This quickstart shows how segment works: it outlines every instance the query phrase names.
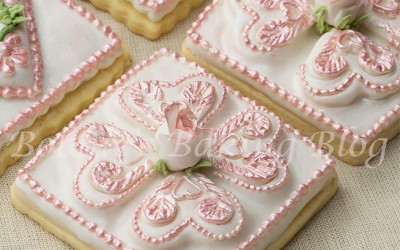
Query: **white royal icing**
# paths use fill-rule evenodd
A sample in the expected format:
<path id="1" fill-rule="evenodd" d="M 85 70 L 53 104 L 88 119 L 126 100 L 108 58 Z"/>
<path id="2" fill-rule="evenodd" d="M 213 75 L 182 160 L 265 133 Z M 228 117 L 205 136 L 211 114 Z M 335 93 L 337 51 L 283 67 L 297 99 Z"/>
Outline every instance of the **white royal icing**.
<path id="1" fill-rule="evenodd" d="M 329 157 L 317 154 L 307 141 L 272 114 L 244 99 L 238 93 L 224 87 L 214 78 L 195 65 L 168 53 L 161 51 L 125 76 L 106 92 L 100 100 L 81 115 L 57 136 L 59 142 L 52 142 L 37 155 L 20 173 L 21 178 L 16 180 L 16 186 L 23 191 L 29 201 L 37 205 L 45 216 L 71 231 L 81 240 L 98 249 L 120 248 L 127 249 L 223 249 L 246 248 L 263 249 L 278 238 L 301 210 L 336 174 L 333 168 L 333 162 Z M 163 106 L 171 100 L 184 103 L 199 115 L 210 102 L 211 113 L 198 120 L 200 126 L 217 129 L 214 135 L 213 144 L 217 149 L 216 154 L 207 156 L 215 162 L 214 168 L 191 174 L 179 172 L 165 176 L 153 170 L 153 165 L 160 157 L 154 149 L 154 135 L 164 119 L 157 121 Z M 230 147 L 225 147 L 225 143 L 235 136 L 241 143 L 242 156 L 261 148 L 256 154 L 262 158 L 247 156 L 260 164 L 249 168 L 245 165 L 246 157 L 220 156 L 227 153 L 238 153 Z M 215 89 L 215 95 L 206 95 L 214 101 L 203 103 L 204 93 L 195 92 L 194 84 L 206 85 Z M 114 163 L 122 167 L 122 172 L 111 178 L 109 182 L 102 182 L 101 175 L 113 176 L 103 171 Z M 284 144 L 281 149 L 289 154 L 282 156 L 276 150 L 279 142 L 288 139 L 294 144 Z M 222 170 L 218 159 L 231 162 L 233 169 L 227 168 Z M 247 170 L 255 172 L 247 172 L 252 180 L 251 184 L 240 174 Z M 266 180 L 261 177 L 268 174 L 266 170 L 276 171 Z M 200 99 L 191 99 L 186 93 L 195 93 Z M 140 86 L 142 90 L 132 92 Z"/>
<path id="2" fill-rule="evenodd" d="M 61 101 L 65 93 L 70 92 L 80 85 L 80 83 L 91 78 L 96 75 L 99 70 L 106 68 L 111 65 L 122 52 L 121 48 L 113 50 L 111 54 L 107 55 L 102 54 L 103 58 L 99 63 L 83 74 L 82 78 L 77 80 L 62 93 L 58 94 L 52 102 L 45 102 L 43 98 L 48 95 L 52 95 L 54 90 L 68 75 L 73 74 L 75 69 L 79 68 L 83 62 L 87 60 L 97 52 L 99 54 L 104 47 L 111 43 L 113 39 L 108 37 L 98 28 L 94 22 L 80 16 L 77 10 L 73 10 L 60 0 L 52 1 L 40 1 L 32 0 L 33 11 L 36 21 L 37 30 L 40 41 L 40 47 L 43 63 L 42 76 L 42 86 L 41 93 L 34 98 L 0 98 L 1 115 L 0 116 L 0 128 L 3 129 L 3 134 L 0 134 L 0 147 L 11 140 L 15 133 L 31 125 L 37 117 L 46 113 L 48 109 Z M 22 122 L 15 121 L 21 112 L 29 111 L 37 101 L 44 101 L 44 104 L 27 119 Z M 5 129 L 11 122 L 15 123 L 15 128 L 10 131 L 4 133 Z M 17 72 L 15 77 L 24 79 L 28 82 L 25 78 L 31 77 L 30 74 L 19 74 Z M 88 17 L 89 13 L 84 12 Z"/>
<path id="3" fill-rule="evenodd" d="M 147 14 L 148 17 L 153 21 L 158 21 L 168 14 L 173 11 L 181 0 L 130 0 L 135 8 L 136 9 L 141 12 Z"/>
<path id="4" fill-rule="evenodd" d="M 367 39 L 365 44 L 372 42 L 379 46 L 381 54 L 374 54 L 369 45 L 363 47 L 370 56 L 365 56 L 363 63 L 359 54 L 362 46 L 352 46 L 349 52 L 344 50 L 339 53 L 348 62 L 348 67 L 344 73 L 332 79 L 324 76 L 317 76 L 313 70 L 313 61 L 324 46 L 327 39 L 333 35 L 335 31 L 330 32 L 321 37 L 313 24 L 311 14 L 313 7 L 301 0 L 286 1 L 280 5 L 280 1 L 242 0 L 219 0 L 212 4 L 204 18 L 196 22 L 196 29 L 187 40 L 186 44 L 191 51 L 207 62 L 250 84 L 273 99 L 277 104 L 288 109 L 300 117 L 309 121 L 322 130 L 334 130 L 327 123 L 309 116 L 307 111 L 292 104 L 288 99 L 282 98 L 280 94 L 254 80 L 250 76 L 257 72 L 266 79 L 268 83 L 275 83 L 285 91 L 286 96 L 290 95 L 296 97 L 314 112 L 322 112 L 329 121 L 334 121 L 339 127 L 351 130 L 354 135 L 366 135 L 381 121 L 382 117 L 389 113 L 400 104 L 399 100 L 400 68 L 398 51 L 394 45 L 400 37 L 393 36 L 392 43 L 388 43 L 390 38 L 385 31 L 370 32 L 366 27 L 379 17 L 374 13 L 364 24 L 360 32 Z M 307 91 L 301 78 L 301 67 L 305 64 L 305 78 L 311 87 L 319 89 L 326 89 L 330 87 L 338 87 L 351 73 L 357 73 L 366 81 L 362 81 L 358 78 L 343 91 L 333 95 L 321 96 L 313 95 Z M 394 27 L 400 27 L 400 15 L 395 12 L 388 22 Z M 384 58 L 385 63 L 378 63 L 378 69 L 372 67 L 364 67 L 365 61 L 380 60 Z M 376 91 L 371 88 L 366 88 L 367 80 L 372 85 L 379 85 L 374 89 L 385 88 L 390 85 L 390 89 L 383 91 Z M 274 39 L 268 36 L 280 31 L 279 27 L 288 27 L 282 30 L 283 37 Z M 389 65 L 387 71 L 379 72 L 379 67 Z M 284 17 L 285 13 L 289 13 L 289 22 Z M 200 37 L 201 43 L 192 42 Z M 294 31 L 283 33 L 291 27 Z M 251 73 L 244 74 L 246 70 Z"/>
<path id="5" fill-rule="evenodd" d="M 337 24 L 340 20 L 342 18 L 350 14 L 352 17 L 349 22 L 356 20 L 355 19 L 362 14 L 364 6 L 364 0 L 315 0 L 315 7 L 323 6 L 327 6 L 327 13 L 326 22 L 333 26 Z"/>

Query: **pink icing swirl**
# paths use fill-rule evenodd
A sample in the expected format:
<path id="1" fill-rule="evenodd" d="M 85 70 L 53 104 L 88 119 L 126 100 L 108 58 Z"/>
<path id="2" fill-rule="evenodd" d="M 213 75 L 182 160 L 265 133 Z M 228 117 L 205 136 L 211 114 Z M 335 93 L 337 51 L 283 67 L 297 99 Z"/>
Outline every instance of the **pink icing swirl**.
<path id="1" fill-rule="evenodd" d="M 240 0 L 238 0 L 241 4 L 243 10 L 247 13 L 251 15 L 252 19 L 250 23 L 245 26 L 243 34 L 245 44 L 255 51 L 270 52 L 278 48 L 287 44 L 297 37 L 303 31 L 314 24 L 314 18 L 309 14 L 310 8 L 309 4 L 305 1 L 300 0 L 294 1 L 257 0 L 254 0 L 265 9 L 254 10 L 245 4 Z M 283 17 L 279 19 L 275 19 L 264 24 L 259 24 L 263 21 L 259 12 L 268 12 L 277 8 L 278 7 Z M 254 29 L 256 29 L 256 37 L 252 37 L 250 34 Z M 260 28 L 255 28 L 261 26 Z"/>

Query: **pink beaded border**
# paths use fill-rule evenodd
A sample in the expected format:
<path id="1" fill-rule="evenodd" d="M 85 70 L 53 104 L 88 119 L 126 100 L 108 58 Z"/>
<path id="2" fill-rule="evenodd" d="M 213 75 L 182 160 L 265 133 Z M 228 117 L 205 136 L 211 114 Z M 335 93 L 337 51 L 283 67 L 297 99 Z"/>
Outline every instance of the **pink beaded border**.
<path id="1" fill-rule="evenodd" d="M 25 25 L 28 32 L 28 36 L 30 47 L 31 60 L 32 64 L 32 69 L 34 73 L 34 81 L 31 87 L 26 87 L 0 86 L 0 96 L 7 98 L 14 98 L 12 97 L 25 98 L 23 97 L 33 98 L 41 91 L 42 85 L 41 73 L 42 71 L 42 61 L 40 49 L 40 43 L 36 25 L 35 18 L 33 13 L 31 0 L 25 0 L 25 14 L 28 19 Z"/>
<path id="2" fill-rule="evenodd" d="M 199 70 L 204 71 L 196 63 L 190 62 L 185 58 L 181 57 L 176 53 L 172 53 L 167 49 L 162 49 L 150 55 L 150 58 L 135 66 L 125 74 L 105 91 L 92 104 L 65 127 L 44 147 L 38 150 L 35 156 L 28 162 L 24 168 L 18 170 L 18 178 L 28 184 L 31 190 L 38 196 L 44 199 L 55 207 L 63 211 L 65 215 L 69 217 L 90 231 L 96 233 L 99 238 L 105 241 L 108 245 L 117 249 L 131 249 L 125 247 L 122 241 L 116 238 L 114 235 L 107 232 L 95 223 L 89 221 L 83 217 L 76 211 L 59 200 L 52 194 L 43 188 L 29 173 L 35 169 L 43 158 L 59 145 L 64 138 L 76 128 L 78 124 L 100 106 L 107 97 L 125 85 L 126 81 L 133 77 L 144 68 L 149 66 L 161 56 L 169 56 L 176 59 L 177 62 L 186 63 Z M 284 124 L 284 128 L 311 147 L 317 153 L 325 158 L 325 164 L 322 165 L 320 170 L 316 171 L 314 176 L 292 193 L 290 199 L 282 206 L 265 222 L 263 227 L 257 230 L 247 240 L 240 243 L 239 249 L 248 249 L 257 244 L 262 238 L 266 234 L 270 231 L 291 208 L 296 205 L 312 186 L 316 185 L 319 179 L 330 172 L 335 167 L 335 161 L 323 150 L 319 149 L 317 144 L 312 143 L 311 139 L 302 136 L 300 131 L 295 129 L 290 124 Z M 239 92 L 227 87 L 228 92 L 253 106 L 255 102 L 248 98 L 242 96 Z M 272 112 L 268 111 L 269 114 L 274 115 Z"/>
<path id="3" fill-rule="evenodd" d="M 266 76 L 264 76 L 257 71 L 251 70 L 246 66 L 214 47 L 197 32 L 197 31 L 207 19 L 208 16 L 221 1 L 217 0 L 205 8 L 204 12 L 199 15 L 199 19 L 193 23 L 191 28 L 187 32 L 187 36 L 191 41 L 207 51 L 222 63 L 224 64 L 248 78 L 255 81 L 262 86 L 266 87 L 275 93 L 312 119 L 313 119 L 329 127 L 337 133 L 345 135 L 348 139 L 371 141 L 375 136 L 396 119 L 400 117 L 400 104 L 395 105 L 392 110 L 389 111 L 385 114 L 363 134 L 355 134 L 351 128 L 347 128 L 345 125 L 336 122 L 331 118 L 327 116 L 324 112 L 315 109 L 294 95 L 290 94 L 286 89 L 280 87 L 275 83 L 269 81 Z M 235 0 L 239 2 L 242 0 Z"/>
<path id="4" fill-rule="evenodd" d="M 311 139 L 303 136 L 299 130 L 293 128 L 293 126 L 289 124 L 284 124 L 285 129 L 292 133 L 299 139 L 303 140 L 307 144 L 312 147 L 314 151 L 321 155 L 325 157 L 326 162 L 322 165 L 321 169 L 317 170 L 314 175 L 303 184 L 299 186 L 296 190 L 291 193 L 291 198 L 286 201 L 286 203 L 277 209 L 264 224 L 261 228 L 257 229 L 247 240 L 240 243 L 237 249 L 252 249 L 271 229 L 275 225 L 284 217 L 293 206 L 295 206 L 308 191 L 311 187 L 317 184 L 319 179 L 330 172 L 334 167 L 336 163 L 326 152 L 318 148 L 317 144 L 313 143 Z"/>
<path id="5" fill-rule="evenodd" d="M 336 87 L 329 89 L 318 89 L 311 86 L 307 80 L 306 71 L 306 65 L 304 64 L 300 66 L 300 78 L 303 84 L 306 91 L 313 95 L 320 96 L 328 96 L 336 94 L 342 92 L 352 85 L 355 79 L 360 80 L 362 85 L 363 85 L 368 89 L 378 92 L 390 91 L 394 91 L 400 88 L 400 76 L 393 82 L 386 84 L 387 85 L 373 83 L 365 78 L 360 74 L 355 72 L 346 77 L 345 81 Z"/>
<path id="6" fill-rule="evenodd" d="M 39 100 L 34 102 L 33 104 L 24 111 L 17 114 L 14 119 L 6 124 L 4 128 L 0 129 L 0 141 L 6 133 L 10 133 L 16 130 L 18 126 L 32 119 L 36 119 L 39 113 L 44 109 L 51 106 L 60 96 L 64 95 L 67 90 L 76 84 L 76 82 L 83 78 L 87 72 L 88 72 L 100 64 L 99 63 L 109 56 L 113 54 L 116 50 L 120 48 L 122 43 L 117 34 L 112 31 L 110 27 L 106 26 L 91 13 L 87 11 L 84 7 L 77 5 L 74 0 L 58 0 L 65 4 L 72 10 L 77 12 L 81 16 L 85 18 L 92 23 L 109 38 L 112 39 L 110 43 L 106 45 L 100 50 L 96 52 L 85 61 L 81 63 L 79 67 L 74 70 L 72 74 L 66 75 L 63 81 L 58 84 L 55 88 L 53 88 Z"/>

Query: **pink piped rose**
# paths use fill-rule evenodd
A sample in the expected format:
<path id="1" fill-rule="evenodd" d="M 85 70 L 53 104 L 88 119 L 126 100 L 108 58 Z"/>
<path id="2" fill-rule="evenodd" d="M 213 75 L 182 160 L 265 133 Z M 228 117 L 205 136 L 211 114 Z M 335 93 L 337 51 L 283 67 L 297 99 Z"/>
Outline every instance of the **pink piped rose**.
<path id="1" fill-rule="evenodd" d="M 365 6 L 364 0 L 315 0 L 315 7 L 326 6 L 327 8 L 327 16 L 325 20 L 330 25 L 334 26 L 339 23 L 342 18 L 348 15 L 352 16 L 351 22 L 355 20 L 355 19 L 363 14 Z"/>
<path id="2" fill-rule="evenodd" d="M 180 171 L 193 166 L 201 160 L 206 154 L 210 139 L 210 130 L 206 129 L 201 129 L 197 127 L 198 122 L 193 112 L 180 103 L 174 103 L 164 109 L 166 121 L 157 131 L 155 139 L 159 154 L 161 159 L 165 161 L 167 168 L 172 171 Z"/>

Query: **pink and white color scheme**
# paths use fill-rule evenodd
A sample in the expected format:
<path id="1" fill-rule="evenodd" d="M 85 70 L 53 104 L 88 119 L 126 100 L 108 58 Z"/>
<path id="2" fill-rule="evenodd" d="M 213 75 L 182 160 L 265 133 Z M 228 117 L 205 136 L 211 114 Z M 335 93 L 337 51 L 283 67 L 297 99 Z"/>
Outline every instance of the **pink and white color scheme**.
<path id="1" fill-rule="evenodd" d="M 314 5 L 304 0 L 217 0 L 210 4 L 188 32 L 188 37 L 184 44 L 202 60 L 248 83 L 274 100 L 277 104 L 286 108 L 300 117 L 307 120 L 323 131 L 333 131 L 338 138 L 343 136 L 350 142 L 363 140 L 368 142 L 374 139 L 378 133 L 398 120 L 400 113 L 400 70 L 399 43 L 400 17 L 398 1 L 390 0 L 385 1 L 375 0 L 368 1 L 358 0 L 353 1 L 327 0 L 315 1 Z M 312 15 L 312 9 L 322 5 L 328 6 L 328 18 L 334 20 L 339 19 L 346 13 L 352 13 L 357 16 L 368 13 L 369 17 L 363 24 L 361 31 L 345 30 L 333 30 L 323 35 L 316 32 L 315 19 Z"/>
<path id="2" fill-rule="evenodd" d="M 151 21 L 158 21 L 160 20 L 166 15 L 174 10 L 181 0 L 126 0 L 131 2 L 135 8 L 136 9 L 141 12 L 146 14 Z"/>
<path id="3" fill-rule="evenodd" d="M 41 92 L 42 88 L 42 60 L 40 42 L 31 0 L 22 1 L 18 1 L 4 1 L 8 6 L 12 6 L 18 3 L 24 6 L 24 13 L 28 20 L 21 24 L 19 24 L 15 30 L 8 34 L 0 44 L 0 98 L 33 98 Z M 0 24 L 1 28 L 6 25 Z"/>
<path id="4" fill-rule="evenodd" d="M 390 44 L 396 48 L 399 53 L 400 49 L 400 23 L 399 19 L 400 13 L 400 5 L 399 1 L 393 0 L 370 0 L 368 6 L 368 12 L 371 16 L 365 26 L 369 31 L 385 38 Z"/>
<path id="5" fill-rule="evenodd" d="M 327 12 L 326 22 L 331 25 L 334 26 L 339 23 L 340 19 L 348 15 L 350 15 L 353 17 L 348 21 L 353 22 L 357 17 L 362 16 L 366 1 L 362 0 L 315 0 L 315 7 L 326 6 Z"/>
<path id="6" fill-rule="evenodd" d="M 202 116 L 196 116 L 194 112 L 183 103 L 173 103 L 166 106 L 164 111 L 166 123 L 165 121 L 158 130 L 155 136 L 159 157 L 164 160 L 169 170 L 176 171 L 180 171 L 193 166 L 206 156 L 206 153 L 208 145 L 208 139 L 211 135 L 211 130 L 199 128 L 197 120 L 202 118 Z M 210 93 L 204 92 L 198 92 L 198 96 L 199 100 L 205 100 L 211 106 L 214 99 L 213 92 L 214 94 L 214 89 L 210 84 L 207 89 L 210 89 Z M 207 100 L 207 96 L 211 94 L 210 98 Z"/>
<path id="7" fill-rule="evenodd" d="M 136 66 L 113 85 L 98 99 L 65 128 L 20 171 L 15 185 L 24 192 L 28 200 L 35 203 L 45 215 L 72 231 L 80 240 L 100 249 L 212 249 L 263 249 L 277 239 L 305 205 L 336 175 L 333 160 L 289 125 L 285 124 L 276 116 L 223 84 L 198 66 L 164 49 L 155 53 L 147 60 Z M 215 164 L 213 168 L 190 173 L 180 171 L 164 176 L 155 169 L 154 164 L 162 157 L 158 148 L 161 142 L 155 139 L 165 126 L 169 139 L 178 133 L 190 141 L 203 130 L 210 130 L 210 145 L 204 156 Z M 172 161 L 176 168 L 179 162 Z M 283 142 L 290 141 L 290 145 Z"/>
<path id="8" fill-rule="evenodd" d="M 35 0 L 6 1 L 7 4 L 22 3 L 25 7 L 25 15 L 29 20 L 21 24 L 0 43 L 0 105 L 1 109 L 0 122 L 0 147 L 13 140 L 15 134 L 33 124 L 36 118 L 46 113 L 48 109 L 61 101 L 65 94 L 77 88 L 81 83 L 94 77 L 99 70 L 106 68 L 113 64 L 115 60 L 122 55 L 121 41 L 111 29 L 103 24 L 84 8 L 78 5 L 72 0 L 41 1 Z M 76 40 L 80 40 L 80 45 L 76 47 Z"/>

